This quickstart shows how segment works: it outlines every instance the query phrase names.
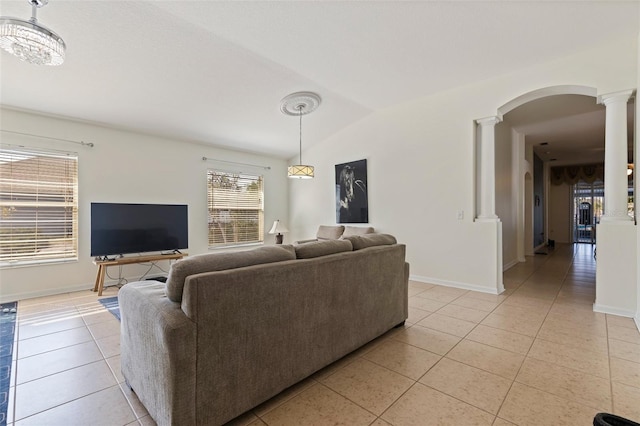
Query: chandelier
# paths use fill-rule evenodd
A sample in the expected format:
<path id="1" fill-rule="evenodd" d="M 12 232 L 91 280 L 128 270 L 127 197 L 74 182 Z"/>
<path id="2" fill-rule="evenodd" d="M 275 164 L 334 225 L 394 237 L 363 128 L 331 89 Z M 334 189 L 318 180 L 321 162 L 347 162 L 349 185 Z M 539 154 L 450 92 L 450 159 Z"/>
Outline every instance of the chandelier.
<path id="1" fill-rule="evenodd" d="M 62 64 L 65 58 L 65 52 L 66 46 L 62 38 L 52 31 L 37 23 L 36 14 L 37 9 L 47 5 L 49 0 L 28 0 L 32 7 L 32 17 L 27 21 L 10 17 L 0 17 L 0 48 L 8 52 L 26 62 L 38 65 L 49 65 L 53 66 Z"/>
<path id="2" fill-rule="evenodd" d="M 299 148 L 299 164 L 288 166 L 288 177 L 292 178 L 309 179 L 314 177 L 314 167 L 310 165 L 306 165 L 302 163 L 302 116 L 313 112 L 319 105 L 321 101 L 320 96 L 315 93 L 309 92 L 298 92 L 289 95 L 282 99 L 280 109 L 285 114 L 299 117 L 299 127 L 300 131 Z"/>

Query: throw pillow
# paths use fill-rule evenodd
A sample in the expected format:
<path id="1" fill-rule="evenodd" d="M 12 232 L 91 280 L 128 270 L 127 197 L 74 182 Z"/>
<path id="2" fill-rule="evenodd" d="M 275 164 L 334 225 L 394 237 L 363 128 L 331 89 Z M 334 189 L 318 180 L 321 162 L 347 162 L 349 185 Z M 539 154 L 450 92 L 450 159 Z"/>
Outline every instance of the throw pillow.
<path id="1" fill-rule="evenodd" d="M 296 257 L 299 259 L 306 259 L 324 256 L 342 252 L 349 252 L 353 250 L 351 242 L 346 240 L 324 240 L 322 241 L 312 242 L 296 246 L 295 247 Z"/>
<path id="2" fill-rule="evenodd" d="M 396 238 L 391 235 L 387 234 L 382 234 L 372 233 L 374 234 L 359 235 L 355 235 L 344 238 L 351 242 L 353 246 L 353 251 L 363 249 L 369 247 L 383 245 L 389 245 L 396 244 L 397 242 Z"/>
<path id="3" fill-rule="evenodd" d="M 374 233 L 374 228 L 372 227 L 362 227 L 350 226 L 346 226 L 344 232 L 341 238 L 345 238 L 349 236 L 358 235 L 369 234 Z"/>
<path id="4" fill-rule="evenodd" d="M 322 240 L 332 240 L 339 239 L 342 235 L 344 231 L 345 227 L 343 226 L 328 226 L 320 225 L 316 235 L 317 239 Z"/>

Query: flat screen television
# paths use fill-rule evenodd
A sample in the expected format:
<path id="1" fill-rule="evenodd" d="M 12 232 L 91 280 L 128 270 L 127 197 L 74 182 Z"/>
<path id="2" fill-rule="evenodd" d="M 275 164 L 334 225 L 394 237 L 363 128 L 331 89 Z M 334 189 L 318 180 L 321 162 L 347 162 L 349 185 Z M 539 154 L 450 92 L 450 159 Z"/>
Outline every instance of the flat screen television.
<path id="1" fill-rule="evenodd" d="M 188 205 L 147 204 L 97 203 L 91 203 L 91 256 L 106 256 L 136 253 L 180 250 L 188 248 Z"/>

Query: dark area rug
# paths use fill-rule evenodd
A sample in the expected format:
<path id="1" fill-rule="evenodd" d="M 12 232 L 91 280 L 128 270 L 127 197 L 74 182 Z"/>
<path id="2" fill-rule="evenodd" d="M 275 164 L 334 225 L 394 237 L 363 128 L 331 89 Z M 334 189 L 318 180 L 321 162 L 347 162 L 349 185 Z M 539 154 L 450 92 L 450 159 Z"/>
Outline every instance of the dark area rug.
<path id="1" fill-rule="evenodd" d="M 12 362 L 12 357 L 14 349 L 14 339 L 16 326 L 17 308 L 17 302 L 5 303 L 0 305 L 0 426 L 6 426 L 10 387 Z"/>
<path id="2" fill-rule="evenodd" d="M 99 302 L 120 321 L 121 321 L 119 306 L 118 301 L 118 297 L 116 296 L 114 297 L 110 297 L 106 298 L 98 299 Z"/>

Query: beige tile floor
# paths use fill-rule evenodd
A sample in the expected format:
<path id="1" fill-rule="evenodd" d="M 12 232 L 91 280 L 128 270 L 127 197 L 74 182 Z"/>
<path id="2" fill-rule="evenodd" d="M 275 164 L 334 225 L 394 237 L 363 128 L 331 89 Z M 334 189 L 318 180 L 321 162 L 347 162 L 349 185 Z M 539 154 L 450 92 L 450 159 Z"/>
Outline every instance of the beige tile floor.
<path id="1" fill-rule="evenodd" d="M 493 295 L 415 282 L 410 282 L 410 314 L 405 328 L 396 329 L 233 421 L 233 425 L 534 425 L 591 425 L 594 414 L 603 410 L 640 421 L 640 335 L 631 319 L 593 312 L 595 272 L 591 246 L 559 246 L 548 256 L 537 255 L 505 272 L 505 294 Z M 20 301 L 16 358 L 14 362 L 9 419 L 9 425 L 154 425 L 143 406 L 124 384 L 119 369 L 119 322 L 98 303 L 95 294 L 88 291 Z M 114 296 L 118 290 L 109 288 L 104 296 Z"/>

